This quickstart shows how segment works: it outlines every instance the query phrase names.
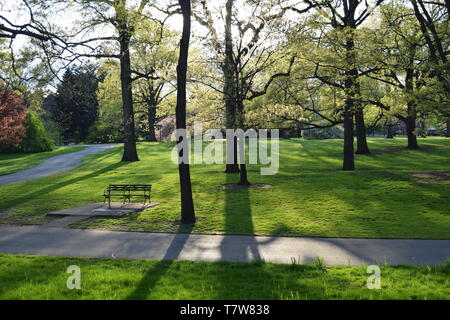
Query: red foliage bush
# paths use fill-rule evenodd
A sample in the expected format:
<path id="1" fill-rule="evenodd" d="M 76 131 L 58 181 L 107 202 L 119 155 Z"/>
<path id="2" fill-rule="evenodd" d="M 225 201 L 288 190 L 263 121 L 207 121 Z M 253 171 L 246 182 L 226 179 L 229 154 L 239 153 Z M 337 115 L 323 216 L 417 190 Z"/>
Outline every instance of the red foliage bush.
<path id="1" fill-rule="evenodd" d="M 0 88 L 0 147 L 17 147 L 25 137 L 26 133 L 26 127 L 25 125 L 27 117 L 27 111 L 23 105 L 23 99 L 11 90 Z"/>

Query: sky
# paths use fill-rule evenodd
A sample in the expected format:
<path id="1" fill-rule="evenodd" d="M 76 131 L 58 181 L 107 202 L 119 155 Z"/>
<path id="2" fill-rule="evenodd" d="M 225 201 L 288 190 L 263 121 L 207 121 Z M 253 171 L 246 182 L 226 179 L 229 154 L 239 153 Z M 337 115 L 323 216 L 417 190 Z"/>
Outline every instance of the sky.
<path id="1" fill-rule="evenodd" d="M 68 8 L 56 11 L 54 8 L 48 12 L 50 15 L 49 20 L 61 27 L 67 29 L 72 29 L 77 26 L 77 21 L 82 19 L 81 13 L 74 8 Z M 5 16 L 16 24 L 21 24 L 29 22 L 29 15 L 27 11 L 18 9 L 22 4 L 22 0 L 0 0 L 0 14 Z M 208 2 L 210 7 L 213 12 L 213 18 L 215 21 L 215 26 L 221 35 L 223 32 L 223 23 L 220 17 L 224 10 L 224 1 L 210 0 Z M 168 27 L 177 31 L 182 31 L 182 19 L 180 15 L 174 15 L 167 20 Z M 244 0 L 236 0 L 236 6 L 239 18 L 247 19 L 251 13 L 245 10 Z M 205 30 L 194 21 L 192 25 L 192 32 L 193 36 L 200 35 L 204 35 Z M 23 47 L 27 40 L 25 36 L 18 36 L 15 41 L 15 48 L 19 48 Z M 113 32 L 113 28 L 109 26 L 98 31 L 93 35 L 103 35 Z M 164 15 L 156 10 L 151 10 L 151 14 L 160 20 L 164 19 Z M 286 17 L 288 20 L 294 20 L 297 18 L 295 13 L 289 12 Z M 376 14 L 368 20 L 367 24 L 376 24 Z M 157 1 L 163 5 L 170 2 L 174 4 L 174 1 L 166 0 Z M 129 0 L 128 2 L 132 5 L 139 0 Z M 290 3 L 296 3 L 301 2 L 296 0 L 289 0 Z M 369 0 L 369 3 L 373 3 L 376 0 Z"/>
<path id="2" fill-rule="evenodd" d="M 76 30 L 80 20 L 84 18 L 78 10 L 74 7 L 63 7 L 59 8 L 54 6 L 45 12 L 49 21 L 66 30 Z M 29 22 L 30 17 L 28 11 L 24 8 L 21 0 L 0 0 L 0 14 L 6 17 L 11 21 L 17 24 L 23 24 Z M 224 28 L 223 24 L 224 6 L 225 1 L 209 0 L 209 7 L 213 13 L 214 25 L 221 38 L 223 37 Z M 177 14 L 168 18 L 166 24 L 171 29 L 181 32 L 183 23 L 181 15 Z M 114 34 L 114 28 L 109 24 L 105 24 L 87 36 L 87 38 Z M 244 0 L 236 0 L 235 6 L 240 19 L 246 20 L 250 18 L 251 12 L 245 9 Z M 15 51 L 20 50 L 26 50 L 29 39 L 25 36 L 18 36 L 14 41 L 13 47 Z M 206 29 L 202 27 L 193 19 L 192 28 L 192 34 L 194 41 L 197 37 L 206 36 Z M 159 20 L 163 20 L 166 15 L 154 9 L 150 9 L 151 15 Z M 285 18 L 293 21 L 298 20 L 298 14 L 291 12 Z M 376 25 L 376 16 L 367 21 L 369 24 Z M 174 3 L 174 1 L 166 0 L 158 0 L 162 5 L 169 2 Z M 135 5 L 139 0 L 128 0 L 131 5 Z M 300 1 L 294 0 L 287 0 L 297 4 Z M 201 42 L 196 44 L 202 46 Z M 373 2 L 375 0 L 368 0 Z M 193 44 L 195 46 L 195 40 Z"/>

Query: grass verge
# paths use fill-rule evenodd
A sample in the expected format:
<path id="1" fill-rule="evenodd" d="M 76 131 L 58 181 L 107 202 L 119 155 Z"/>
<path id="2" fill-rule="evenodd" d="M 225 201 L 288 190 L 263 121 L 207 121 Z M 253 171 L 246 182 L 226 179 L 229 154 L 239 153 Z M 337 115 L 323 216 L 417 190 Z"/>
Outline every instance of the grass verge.
<path id="1" fill-rule="evenodd" d="M 371 238 L 403 238 L 450 239 L 450 214 L 448 207 L 450 196 L 450 182 L 431 183 L 412 176 L 416 172 L 435 172 L 450 171 L 450 139 L 442 138 L 418 139 L 421 149 L 412 151 L 405 148 L 406 140 L 402 138 L 390 139 L 368 139 L 373 155 L 356 155 L 356 172 L 342 172 L 342 140 L 327 140 L 323 141 L 294 139 L 280 141 L 280 171 L 274 176 L 262 176 L 259 171 L 260 165 L 249 165 L 249 178 L 252 183 L 271 184 L 273 187 L 236 190 L 223 188 L 223 184 L 238 182 L 238 175 L 223 175 L 224 165 L 192 165 L 191 170 L 195 207 L 198 220 L 191 232 L 196 233 L 340 237 Z M 79 228 L 93 228 L 135 231 L 157 231 L 178 232 L 180 227 L 174 221 L 180 219 L 179 181 L 177 166 L 170 161 L 173 143 L 138 143 L 139 162 L 121 162 L 122 148 L 116 148 L 86 157 L 82 165 L 74 170 L 46 178 L 0 187 L 0 212 L 10 212 L 0 217 L 0 223 L 43 223 L 46 212 L 103 201 L 102 192 L 109 183 L 149 183 L 153 185 L 152 200 L 161 204 L 139 214 L 117 219 L 91 219 L 73 226 Z"/>
<path id="2" fill-rule="evenodd" d="M 370 290 L 366 286 L 368 275 L 366 267 L 303 265 L 296 264 L 286 265 L 260 262 L 250 263 L 171 261 L 162 261 L 131 259 L 99 259 L 14 255 L 0 254 L 0 299 L 240 299 L 287 299 L 291 300 L 350 299 L 450 299 L 450 264 L 435 267 L 391 266 L 381 266 L 381 288 Z M 67 280 L 70 275 L 66 272 L 69 265 L 76 265 L 80 267 L 81 275 L 81 290 L 69 290 L 66 285 Z"/>

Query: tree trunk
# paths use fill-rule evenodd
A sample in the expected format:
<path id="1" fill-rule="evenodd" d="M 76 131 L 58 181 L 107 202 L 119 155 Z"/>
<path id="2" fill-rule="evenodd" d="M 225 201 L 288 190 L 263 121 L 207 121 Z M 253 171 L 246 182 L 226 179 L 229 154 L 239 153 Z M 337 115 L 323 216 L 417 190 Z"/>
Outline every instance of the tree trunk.
<path id="1" fill-rule="evenodd" d="M 416 121 L 417 115 L 415 101 L 409 97 L 413 94 L 414 88 L 413 80 L 414 76 L 414 68 L 407 68 L 406 70 L 405 85 L 405 89 L 407 94 L 409 98 L 407 102 L 407 111 L 408 115 L 405 119 L 406 128 L 407 132 L 408 142 L 407 148 L 413 150 L 419 148 L 418 146 L 416 132 Z M 413 66 L 414 51 L 415 46 L 410 51 L 410 62 Z"/>
<path id="2" fill-rule="evenodd" d="M 450 137 L 450 117 L 448 120 L 447 118 L 446 125 L 446 137 Z"/>
<path id="3" fill-rule="evenodd" d="M 225 102 L 226 116 L 226 129 L 234 129 L 235 127 L 234 122 L 235 124 L 235 104 L 234 102 L 230 102 L 230 100 L 235 100 L 233 99 L 226 98 Z M 234 136 L 233 151 L 234 155 L 233 159 L 233 163 L 227 163 L 226 166 L 225 173 L 237 173 L 239 172 L 239 168 L 237 156 L 238 150 L 237 142 L 237 138 L 235 137 Z"/>
<path id="4" fill-rule="evenodd" d="M 156 106 L 152 105 L 149 105 L 148 108 L 148 123 L 149 127 L 148 136 L 148 140 L 149 142 L 153 142 L 157 141 L 155 132 L 156 112 Z"/>
<path id="5" fill-rule="evenodd" d="M 387 124 L 387 133 L 386 138 L 393 139 L 394 137 L 393 126 L 389 124 L 388 126 Z"/>
<path id="6" fill-rule="evenodd" d="M 353 118 L 352 105 L 347 102 L 345 107 L 344 114 L 344 139 L 343 170 L 350 171 L 355 169 L 354 160 L 354 149 L 353 142 L 354 144 L 353 123 Z"/>
<path id="7" fill-rule="evenodd" d="M 236 106 L 233 87 L 234 85 L 232 79 L 233 77 L 228 74 L 224 72 L 225 75 L 224 80 L 225 83 L 224 88 L 225 110 L 226 112 L 226 124 L 225 122 L 226 129 L 235 129 L 235 120 Z M 233 147 L 234 158 L 233 156 L 233 163 L 227 163 L 225 173 L 239 173 L 239 166 L 237 156 L 237 139 L 235 136 L 234 140 Z"/>
<path id="8" fill-rule="evenodd" d="M 408 142 L 407 148 L 412 150 L 420 148 L 418 146 L 416 132 L 415 124 L 416 120 L 416 116 L 410 115 L 406 118 L 405 122 L 406 126 Z"/>
<path id="9" fill-rule="evenodd" d="M 357 107 L 355 111 L 356 137 L 357 135 L 357 147 L 356 154 L 370 154 L 370 149 L 369 151 L 366 135 L 366 130 L 365 126 L 363 109 L 361 107 Z"/>
<path id="10" fill-rule="evenodd" d="M 234 137 L 233 150 L 234 148 L 233 155 L 233 163 L 227 163 L 225 173 L 239 173 L 238 154 L 238 146 L 237 137 Z"/>
<path id="11" fill-rule="evenodd" d="M 250 185 L 250 182 L 248 180 L 246 166 L 245 162 L 244 164 L 240 164 L 239 169 L 240 167 L 240 173 L 239 185 Z"/>
<path id="12" fill-rule="evenodd" d="M 358 74 L 358 70 L 353 66 L 355 66 L 354 37 L 353 33 L 355 28 L 351 28 L 346 40 L 345 49 L 347 70 L 345 73 L 345 94 L 344 117 L 344 137 L 343 170 L 347 171 L 351 171 L 355 169 L 354 158 L 354 135 L 353 120 L 355 104 L 356 82 Z"/>
<path id="13" fill-rule="evenodd" d="M 135 126 L 134 119 L 133 101 L 132 94 L 132 87 L 131 66 L 129 48 L 130 35 L 128 33 L 126 27 L 123 27 L 120 37 L 120 73 L 122 97 L 123 109 L 124 135 L 124 149 L 122 159 L 122 161 L 139 161 L 136 148 Z"/>
<path id="14" fill-rule="evenodd" d="M 234 61 L 233 54 L 232 31 L 232 11 L 234 0 L 227 0 L 226 4 L 225 27 L 225 58 L 223 62 L 222 68 L 224 75 L 224 86 L 223 90 L 224 94 L 225 110 L 225 123 L 226 129 L 234 129 L 236 124 L 236 86 L 234 82 Z M 235 137 L 234 142 L 234 158 L 233 163 L 227 163 L 225 173 L 239 173 L 239 165 L 237 159 L 237 140 Z"/>
<path id="15" fill-rule="evenodd" d="M 250 185 L 250 182 L 248 181 L 246 165 L 245 163 L 246 161 L 245 151 L 246 147 L 246 143 L 245 136 L 243 137 L 244 141 L 242 144 L 239 144 L 239 148 L 242 145 L 243 151 L 241 152 L 243 155 L 243 159 L 240 159 L 241 164 L 239 166 L 239 180 L 238 184 L 241 185 L 246 185 L 246 186 Z M 239 129 L 240 128 L 244 129 L 244 114 L 243 116 L 244 109 L 244 105 L 242 100 L 241 99 L 237 105 L 237 121 L 239 125 Z"/>
<path id="16" fill-rule="evenodd" d="M 177 70 L 177 94 L 176 117 L 176 125 L 177 129 L 186 129 L 186 78 L 188 62 L 188 56 L 191 25 L 191 0 L 179 0 L 179 4 L 181 8 L 183 19 L 183 27 L 182 36 L 180 42 L 180 49 Z M 195 214 L 192 193 L 189 162 L 187 163 L 181 162 L 179 165 L 179 171 L 181 198 L 181 220 L 183 224 L 190 224 L 195 223 Z M 183 150 L 180 150 L 180 142 L 183 137 L 180 137 L 177 144 L 179 153 L 181 157 Z"/>

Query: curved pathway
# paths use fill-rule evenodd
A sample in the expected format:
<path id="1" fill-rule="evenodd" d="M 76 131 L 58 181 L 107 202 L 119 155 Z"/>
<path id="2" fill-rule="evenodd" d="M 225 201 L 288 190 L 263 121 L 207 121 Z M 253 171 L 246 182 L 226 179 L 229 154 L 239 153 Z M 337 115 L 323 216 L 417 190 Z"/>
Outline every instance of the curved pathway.
<path id="1" fill-rule="evenodd" d="M 98 144 L 96 145 L 76 145 L 79 146 L 86 146 L 87 149 L 79 151 L 56 156 L 47 159 L 35 167 L 11 174 L 0 176 L 0 186 L 46 177 L 71 170 L 81 165 L 83 158 L 91 154 L 97 153 L 111 148 L 119 144 Z"/>

